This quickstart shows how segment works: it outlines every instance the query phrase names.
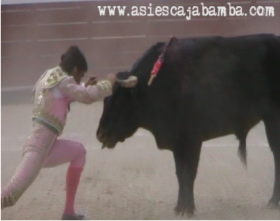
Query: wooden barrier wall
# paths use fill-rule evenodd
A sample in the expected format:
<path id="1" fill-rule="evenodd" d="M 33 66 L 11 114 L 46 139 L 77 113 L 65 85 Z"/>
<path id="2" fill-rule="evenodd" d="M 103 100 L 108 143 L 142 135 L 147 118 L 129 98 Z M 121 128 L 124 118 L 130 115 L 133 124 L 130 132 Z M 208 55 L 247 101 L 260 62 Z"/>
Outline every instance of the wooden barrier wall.
<path id="1" fill-rule="evenodd" d="M 94 74 L 100 78 L 104 77 L 107 73 L 128 70 L 139 56 L 149 47 L 157 41 L 168 41 L 170 34 L 179 37 L 206 36 L 212 35 L 231 36 L 259 33 L 272 33 L 280 35 L 280 0 L 268 0 L 264 1 L 240 0 L 231 1 L 219 0 L 206 0 L 202 1 L 190 0 L 130 0 L 116 1 L 84 1 L 56 3 L 27 4 L 13 5 L 1 5 L 1 29 L 2 33 L 1 40 L 1 62 L 2 88 L 31 86 L 45 70 L 58 64 L 62 53 L 72 44 L 78 45 L 82 49 L 88 60 L 90 74 Z M 147 16 L 142 17 L 120 16 L 99 16 L 97 6 L 112 5 L 126 5 L 128 9 L 132 6 L 149 6 L 149 2 L 155 6 L 180 5 L 187 8 L 195 5 L 200 6 L 201 1 L 207 6 L 214 5 L 227 6 L 228 1 L 234 6 L 242 6 L 246 11 L 251 6 L 273 6 L 275 10 L 275 17 L 207 17 L 199 16 L 188 21 L 183 17 L 175 17 L 169 16 L 165 17 Z"/>

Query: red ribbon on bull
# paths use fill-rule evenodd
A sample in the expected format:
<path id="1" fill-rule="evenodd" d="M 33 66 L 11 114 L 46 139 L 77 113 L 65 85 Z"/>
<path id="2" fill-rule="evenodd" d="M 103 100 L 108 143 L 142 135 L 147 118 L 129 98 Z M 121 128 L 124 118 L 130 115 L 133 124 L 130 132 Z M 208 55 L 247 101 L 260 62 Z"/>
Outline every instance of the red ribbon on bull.
<path id="1" fill-rule="evenodd" d="M 167 44 L 155 63 L 151 72 L 151 76 L 149 80 L 148 85 L 149 86 L 151 85 L 154 79 L 157 75 L 161 68 L 164 61 L 164 57 L 168 47 L 170 46 L 172 42 L 175 38 L 176 37 L 171 36 L 170 40 L 169 40 L 168 44 Z"/>

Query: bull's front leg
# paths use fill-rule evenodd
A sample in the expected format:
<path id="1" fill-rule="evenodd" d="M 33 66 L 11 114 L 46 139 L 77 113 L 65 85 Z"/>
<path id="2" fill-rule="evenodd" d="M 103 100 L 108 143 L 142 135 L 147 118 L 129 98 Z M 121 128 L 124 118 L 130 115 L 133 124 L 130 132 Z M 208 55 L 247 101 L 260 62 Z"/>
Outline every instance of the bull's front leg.
<path id="1" fill-rule="evenodd" d="M 188 141 L 188 144 L 179 148 L 173 150 L 174 160 L 175 160 L 176 172 L 178 180 L 179 186 L 178 200 L 177 205 L 175 209 L 176 214 L 180 215 L 188 214 L 186 215 L 192 216 L 194 212 L 195 208 L 194 195 L 193 188 L 194 190 L 194 183 L 196 176 L 202 142 L 192 142 Z"/>

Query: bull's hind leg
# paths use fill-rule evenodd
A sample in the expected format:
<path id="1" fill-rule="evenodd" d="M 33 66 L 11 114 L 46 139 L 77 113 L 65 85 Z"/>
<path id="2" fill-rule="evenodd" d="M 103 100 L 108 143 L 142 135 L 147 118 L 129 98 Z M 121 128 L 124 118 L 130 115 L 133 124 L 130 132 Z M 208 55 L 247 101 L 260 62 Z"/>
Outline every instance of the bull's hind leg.
<path id="1" fill-rule="evenodd" d="M 274 113 L 270 115 L 265 118 L 264 121 L 266 131 L 268 142 L 271 148 L 273 155 L 274 159 L 275 171 L 275 176 L 273 193 L 271 198 L 269 201 L 269 206 L 272 207 L 277 207 L 279 203 L 280 199 L 280 109 L 277 110 L 279 111 L 272 112 Z"/>
<path id="2" fill-rule="evenodd" d="M 193 191 L 194 187 L 194 183 L 196 176 L 200 153 L 202 142 L 191 142 L 189 141 L 187 145 L 181 147 L 173 150 L 174 157 L 176 169 L 176 172 L 179 184 L 179 189 L 177 206 L 175 208 L 175 212 L 182 215 L 186 213 L 187 215 L 192 216 L 194 212 L 195 208 L 194 195 Z"/>

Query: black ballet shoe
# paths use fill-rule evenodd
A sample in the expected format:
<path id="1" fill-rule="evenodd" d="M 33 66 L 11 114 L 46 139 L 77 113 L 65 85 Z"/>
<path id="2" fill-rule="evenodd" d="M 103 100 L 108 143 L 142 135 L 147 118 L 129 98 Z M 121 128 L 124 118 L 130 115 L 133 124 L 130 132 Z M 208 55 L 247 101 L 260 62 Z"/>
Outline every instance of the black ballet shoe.
<path id="1" fill-rule="evenodd" d="M 81 214 L 77 215 L 73 215 L 63 214 L 61 218 L 61 220 L 85 220 L 85 216 L 83 215 L 79 215 Z"/>

